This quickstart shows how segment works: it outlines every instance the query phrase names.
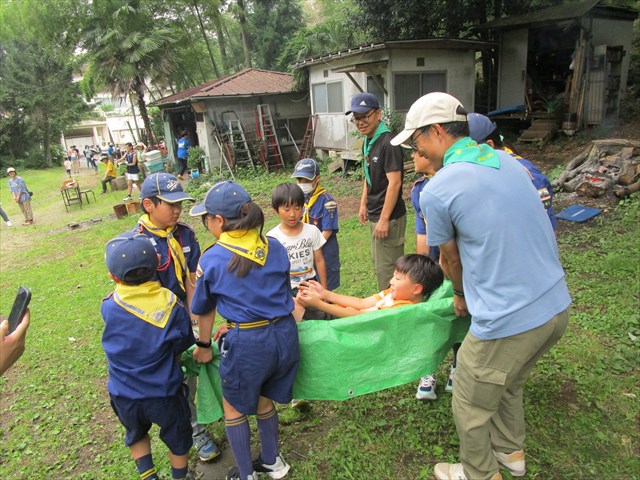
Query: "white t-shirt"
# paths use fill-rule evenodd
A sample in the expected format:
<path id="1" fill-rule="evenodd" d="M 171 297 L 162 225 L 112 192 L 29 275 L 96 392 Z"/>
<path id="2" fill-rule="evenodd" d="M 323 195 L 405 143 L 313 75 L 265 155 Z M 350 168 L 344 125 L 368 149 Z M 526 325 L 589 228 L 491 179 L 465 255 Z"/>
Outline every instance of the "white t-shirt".
<path id="1" fill-rule="evenodd" d="M 284 246 L 287 251 L 290 263 L 290 274 L 291 288 L 297 288 L 302 280 L 313 279 L 316 275 L 314 267 L 314 252 L 322 248 L 326 241 L 319 229 L 313 225 L 309 224 L 303 223 L 303 230 L 297 235 L 292 237 L 287 235 L 281 230 L 279 224 L 266 234 L 276 239 Z"/>

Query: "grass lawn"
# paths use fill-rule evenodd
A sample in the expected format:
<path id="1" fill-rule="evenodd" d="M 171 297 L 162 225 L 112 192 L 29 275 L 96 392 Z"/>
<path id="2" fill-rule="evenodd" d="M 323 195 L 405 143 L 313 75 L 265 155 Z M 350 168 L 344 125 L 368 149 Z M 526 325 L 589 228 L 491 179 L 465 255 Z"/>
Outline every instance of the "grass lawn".
<path id="1" fill-rule="evenodd" d="M 101 195 L 97 177 L 87 170 L 80 174 L 81 187 L 95 189 L 97 201 L 66 214 L 59 191 L 65 172 L 61 169 L 18 172 L 36 194 L 32 203 L 36 225 L 21 227 L 22 217 L 8 191 L 6 178 L 0 182 L 0 200 L 16 227 L 0 226 L 0 312 L 8 314 L 18 286 L 24 284 L 33 290 L 32 319 L 25 356 L 0 381 L 0 479 L 95 479 L 136 478 L 135 469 L 122 442 L 122 431 L 108 403 L 106 361 L 100 343 L 103 323 L 99 313 L 100 301 L 113 287 L 106 274 L 103 249 L 106 240 L 134 226 L 137 216 L 114 220 L 112 205 L 119 203 L 125 191 Z M 525 404 L 528 432 L 527 445 L 528 479 L 632 479 L 640 476 L 638 418 L 639 312 L 640 200 L 637 196 L 559 238 L 560 251 L 574 301 L 568 331 L 559 345 L 540 361 L 527 386 Z M 280 407 L 282 450 L 293 467 L 289 479 L 431 479 L 434 462 L 456 460 L 458 444 L 448 396 L 443 390 L 447 372 L 444 364 L 439 373 L 438 401 L 423 404 L 414 399 L 415 385 L 411 384 L 342 402 L 313 402 L 301 412 Z M 368 228 L 360 226 L 352 206 L 358 202 L 361 180 L 330 178 L 323 182 L 345 208 L 341 218 L 342 293 L 364 296 L 376 291 L 369 255 Z M 268 206 L 272 186 L 288 179 L 288 175 L 263 174 L 240 179 L 268 215 L 266 229 L 277 223 Z M 165 478 L 170 477 L 165 447 L 154 437 L 154 459 Z M 213 240 L 198 221 L 192 223 L 203 248 Z M 222 425 L 218 422 L 210 427 L 217 439 L 225 439 Z M 415 251 L 415 236 L 408 233 L 406 252 Z M 83 227 L 71 231 L 65 225 L 78 221 Z M 201 197 L 207 186 L 202 186 L 193 192 Z M 414 231 L 411 214 L 407 232 Z"/>

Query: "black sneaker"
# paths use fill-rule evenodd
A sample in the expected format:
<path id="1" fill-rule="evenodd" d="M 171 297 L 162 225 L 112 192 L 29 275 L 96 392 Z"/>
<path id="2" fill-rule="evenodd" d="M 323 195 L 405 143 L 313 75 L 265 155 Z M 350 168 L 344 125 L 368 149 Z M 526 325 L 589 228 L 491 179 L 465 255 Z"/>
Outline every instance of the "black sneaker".
<path id="1" fill-rule="evenodd" d="M 276 457 L 275 463 L 271 465 L 264 464 L 260 456 L 253 462 L 253 467 L 256 472 L 260 473 L 264 473 L 272 479 L 281 479 L 286 476 L 290 469 L 290 465 L 286 463 L 281 454 Z"/>
<path id="2" fill-rule="evenodd" d="M 239 468 L 236 466 L 232 466 L 228 471 L 226 476 L 226 480 L 258 480 L 258 476 L 256 472 L 255 471 L 250 475 L 243 479 L 240 475 Z"/>

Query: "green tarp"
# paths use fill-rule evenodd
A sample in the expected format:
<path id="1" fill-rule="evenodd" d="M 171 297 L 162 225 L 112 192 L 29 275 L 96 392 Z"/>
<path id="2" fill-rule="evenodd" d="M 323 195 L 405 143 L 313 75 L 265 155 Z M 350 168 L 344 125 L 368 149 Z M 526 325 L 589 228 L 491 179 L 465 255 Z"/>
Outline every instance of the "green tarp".
<path id="1" fill-rule="evenodd" d="M 453 344 L 462 341 L 470 326 L 470 317 L 459 318 L 454 315 L 451 283 L 447 281 L 424 303 L 369 313 L 331 321 L 306 321 L 299 324 L 300 350 L 300 368 L 294 384 L 293 396 L 298 399 L 321 400 L 342 400 L 408 383 L 434 371 L 445 357 Z"/>
<path id="2" fill-rule="evenodd" d="M 470 326 L 470 317 L 459 318 L 454 315 L 451 283 L 447 281 L 424 303 L 379 311 L 331 321 L 311 320 L 298 324 L 300 345 L 300 365 L 293 389 L 293 398 L 313 400 L 342 400 L 408 383 L 436 370 L 454 343 L 462 342 Z M 198 421 L 204 425 L 223 417 L 221 384 L 218 369 L 220 357 L 214 344 L 214 360 L 204 368 L 193 360 L 192 349 L 182 355 L 183 366 L 188 374 L 199 376 L 197 399 Z"/>

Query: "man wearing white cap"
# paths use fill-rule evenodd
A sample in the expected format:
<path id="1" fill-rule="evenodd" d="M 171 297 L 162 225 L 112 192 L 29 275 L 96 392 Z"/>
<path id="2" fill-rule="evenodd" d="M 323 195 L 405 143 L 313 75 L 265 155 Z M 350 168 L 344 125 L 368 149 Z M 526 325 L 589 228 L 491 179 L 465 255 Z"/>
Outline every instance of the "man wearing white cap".
<path id="1" fill-rule="evenodd" d="M 515 476 L 523 476 L 526 472 L 524 452 L 525 429 L 523 405 L 523 387 L 537 360 L 560 339 L 568 323 L 568 308 L 571 302 L 558 256 L 554 233 L 538 195 L 525 170 L 505 153 L 477 143 L 470 138 L 466 112 L 458 100 L 448 94 L 436 92 L 422 97 L 413 104 L 406 117 L 405 128 L 391 143 L 408 145 L 430 160 L 437 173 L 425 188 L 419 201 L 427 220 L 427 240 L 430 246 L 440 246 L 444 269 L 454 285 L 454 309 L 459 316 L 470 312 L 472 319 L 471 328 L 458 353 L 455 387 L 453 393 L 452 407 L 460 442 L 460 464 L 438 463 L 434 473 L 439 480 L 451 479 L 500 480 L 499 463 Z"/>

